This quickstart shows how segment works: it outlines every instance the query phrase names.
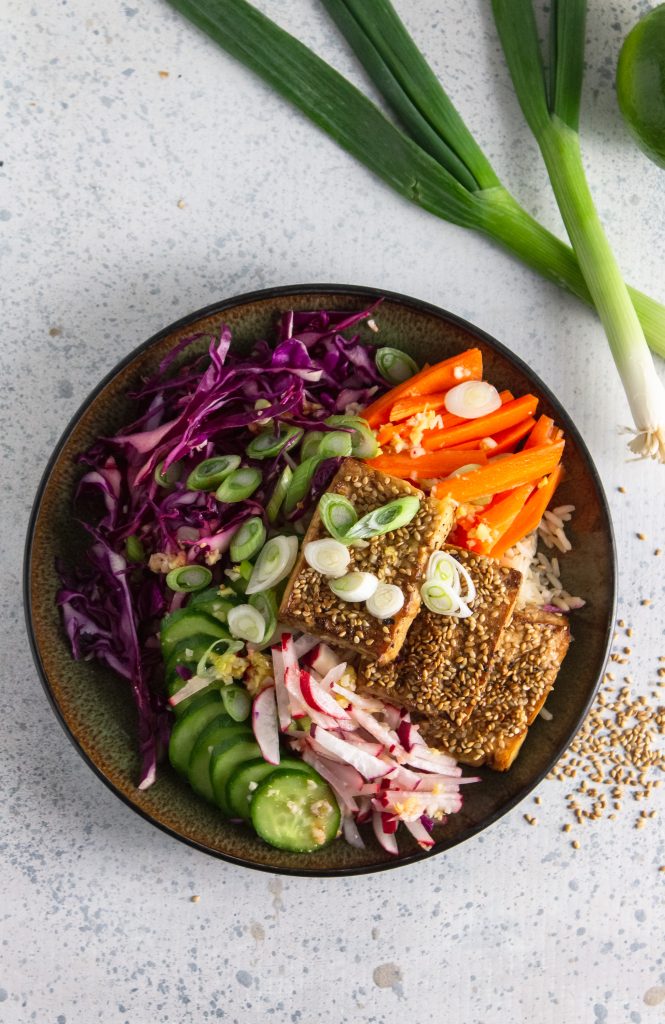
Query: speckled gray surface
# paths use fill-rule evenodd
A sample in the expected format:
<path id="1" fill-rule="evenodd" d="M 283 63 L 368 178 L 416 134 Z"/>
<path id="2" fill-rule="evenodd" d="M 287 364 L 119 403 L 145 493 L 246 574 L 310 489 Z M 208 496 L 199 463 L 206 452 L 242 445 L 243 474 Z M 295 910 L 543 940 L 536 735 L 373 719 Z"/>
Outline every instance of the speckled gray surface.
<path id="1" fill-rule="evenodd" d="M 565 787 L 552 780 L 539 787 L 538 827 L 527 827 L 520 807 L 484 834 L 448 855 L 392 874 L 326 882 L 264 876 L 235 869 L 185 847 L 142 822 L 98 781 L 70 746 L 47 705 L 28 653 L 20 609 L 21 548 L 29 506 L 45 461 L 62 428 L 98 378 L 139 342 L 165 324 L 220 297 L 272 284 L 327 280 L 374 285 L 417 295 L 466 316 L 513 347 L 550 384 L 576 419 L 602 472 L 614 513 L 621 559 L 621 614 L 634 628 L 631 668 L 637 692 L 653 692 L 659 655 L 665 654 L 663 566 L 652 551 L 665 545 L 663 469 L 626 463 L 616 424 L 627 420 L 626 405 L 600 330 L 591 313 L 477 237 L 446 225 L 399 200 L 158 0 L 128 6 L 93 0 L 7 4 L 2 60 L 6 102 L 0 211 L 2 324 L 1 377 L 3 628 L 1 639 L 3 738 L 0 744 L 3 872 L 0 1021 L 10 1024 L 161 1024 L 196 1021 L 384 1024 L 404 1020 L 482 1024 L 515 1021 L 655 1024 L 665 1020 L 664 900 L 665 843 L 659 818 L 635 832 L 635 811 L 585 827 L 578 852 L 563 833 Z M 634 149 L 617 115 L 610 81 L 622 34 L 645 4 L 592 1 L 584 127 L 587 166 L 602 214 L 631 281 L 665 297 L 665 176 Z M 398 4 L 496 166 L 532 210 L 559 231 L 559 222 L 533 144 L 519 118 L 483 0 L 423 1 L 414 12 L 404 0 Z M 353 63 L 313 0 L 263 0 L 264 7 L 349 74 Z"/>

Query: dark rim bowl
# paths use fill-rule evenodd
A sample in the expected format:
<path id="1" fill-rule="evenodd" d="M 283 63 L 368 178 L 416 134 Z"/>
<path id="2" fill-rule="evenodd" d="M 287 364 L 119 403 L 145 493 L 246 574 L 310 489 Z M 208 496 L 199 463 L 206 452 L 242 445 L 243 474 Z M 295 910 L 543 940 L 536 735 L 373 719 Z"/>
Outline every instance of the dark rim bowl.
<path id="1" fill-rule="evenodd" d="M 68 425 L 51 456 L 38 489 L 29 524 L 24 565 L 24 596 L 28 631 L 34 659 L 48 699 L 71 741 L 93 770 L 126 803 L 154 825 L 197 848 L 231 862 L 256 869 L 305 876 L 346 876 L 406 865 L 444 851 L 482 831 L 522 800 L 548 773 L 571 742 L 594 698 L 609 652 L 616 605 L 616 556 L 610 516 L 600 479 L 578 430 L 555 396 L 525 364 L 500 343 L 455 315 L 416 299 L 371 288 L 314 284 L 264 290 L 218 302 L 165 328 L 122 360 L 91 393 Z M 400 856 L 390 857 L 368 833 L 364 851 L 338 841 L 313 855 L 287 854 L 264 845 L 248 828 L 227 822 L 163 764 L 156 784 L 145 792 L 136 789 L 138 762 L 135 738 L 135 715 L 128 687 L 112 672 L 93 662 L 73 662 L 55 605 L 57 581 L 54 565 L 56 556 L 73 563 L 85 549 L 84 534 L 72 515 L 72 494 L 80 471 L 73 458 L 99 435 L 108 435 L 130 419 L 132 406 L 125 393 L 152 369 L 178 339 L 195 330 L 212 330 L 227 321 L 240 350 L 259 337 L 270 336 L 276 314 L 289 309 L 361 309 L 382 296 L 385 300 L 377 313 L 381 340 L 399 345 L 423 361 L 436 361 L 473 344 L 482 348 L 488 380 L 515 393 L 534 392 L 541 400 L 540 410 L 552 415 L 566 432 L 565 479 L 561 486 L 560 501 L 578 506 L 569 531 L 574 549 L 561 560 L 566 589 L 584 597 L 588 603 L 572 619 L 573 642 L 547 706 L 553 716 L 552 721 L 536 720 L 514 765 L 506 774 L 479 768 L 482 781 L 468 792 L 462 810 L 436 829 L 434 850 L 425 853 L 400 829 Z"/>

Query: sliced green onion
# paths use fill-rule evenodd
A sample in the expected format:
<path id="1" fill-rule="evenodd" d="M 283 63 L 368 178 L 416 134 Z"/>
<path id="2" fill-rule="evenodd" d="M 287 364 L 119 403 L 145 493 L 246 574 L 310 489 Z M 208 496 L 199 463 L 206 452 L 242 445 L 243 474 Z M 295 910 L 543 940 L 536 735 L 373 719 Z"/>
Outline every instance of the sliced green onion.
<path id="1" fill-rule="evenodd" d="M 196 670 L 196 675 L 201 677 L 210 676 L 215 677 L 214 666 L 209 666 L 209 661 L 212 655 L 236 654 L 241 650 L 243 646 L 242 642 L 228 638 L 217 638 L 211 644 L 199 660 Z M 224 645 L 222 649 L 218 649 L 220 645 Z"/>
<path id="2" fill-rule="evenodd" d="M 250 467 L 244 467 L 235 470 L 222 481 L 216 492 L 217 499 L 221 502 L 230 503 L 242 501 L 250 497 L 259 486 L 262 480 L 262 474 L 258 469 Z"/>
<path id="3" fill-rule="evenodd" d="M 417 373 L 419 369 L 414 360 L 407 354 L 397 349 L 385 346 L 378 349 L 375 356 L 375 363 L 378 371 L 389 383 L 395 385 L 403 382 Z"/>
<path id="4" fill-rule="evenodd" d="M 330 538 L 323 538 L 319 540 L 309 542 L 304 546 L 303 553 L 307 564 L 317 572 L 330 577 L 335 578 L 344 576 L 347 572 L 351 557 L 348 548 L 338 541 Z"/>
<path id="5" fill-rule="evenodd" d="M 332 592 L 340 599 L 346 602 L 360 602 L 369 600 L 378 588 L 379 580 L 375 575 L 365 572 L 351 572 L 337 579 L 329 580 L 329 586 Z"/>
<path id="6" fill-rule="evenodd" d="M 226 455 L 213 457 L 202 462 L 189 474 L 186 487 L 190 490 L 199 490 L 208 491 L 215 490 L 240 464 L 241 460 L 239 455 L 235 454 Z"/>
<path id="7" fill-rule="evenodd" d="M 145 550 L 143 545 L 138 536 L 132 535 L 126 538 L 125 546 L 127 561 L 134 563 L 138 563 L 145 560 Z"/>
<path id="8" fill-rule="evenodd" d="M 228 626 L 231 633 L 234 637 L 258 644 L 262 642 L 265 632 L 265 621 L 260 612 L 249 604 L 242 604 L 230 609 L 228 616 Z"/>
<path id="9" fill-rule="evenodd" d="M 459 592 L 460 587 L 458 570 L 456 561 L 452 558 L 442 551 L 435 551 L 430 556 L 427 567 L 426 576 L 427 580 L 434 580 L 444 584 L 452 589 L 456 592 Z"/>
<path id="10" fill-rule="evenodd" d="M 484 381 L 466 381 L 450 389 L 445 396 L 444 403 L 446 411 L 456 416 L 466 419 L 475 419 L 489 414 L 501 407 L 502 402 L 498 391 L 494 386 Z"/>
<path id="11" fill-rule="evenodd" d="M 315 456 L 319 453 L 319 446 L 320 442 L 324 436 L 324 432 L 320 431 L 308 431 L 305 435 L 301 443 L 300 454 L 301 462 L 309 458 Z"/>
<path id="12" fill-rule="evenodd" d="M 207 567 L 193 564 L 176 568 L 170 571 L 166 576 L 166 584 L 172 591 L 183 593 L 189 593 L 200 590 L 208 586 L 212 578 L 212 572 Z"/>
<path id="13" fill-rule="evenodd" d="M 266 531 L 262 518 L 257 516 L 249 519 L 242 524 L 233 535 L 230 545 L 230 554 L 233 562 L 239 562 L 252 559 L 262 547 L 266 538 Z"/>
<path id="14" fill-rule="evenodd" d="M 258 610 L 264 619 L 265 627 L 263 642 L 265 642 L 271 638 L 276 630 L 278 606 L 276 596 L 274 590 L 268 590 L 263 592 L 252 594 L 249 602 L 251 606 Z"/>
<path id="15" fill-rule="evenodd" d="M 349 457 L 352 453 L 352 435 L 344 431 L 331 431 L 333 432 L 324 433 L 319 444 L 318 453 L 322 458 L 335 457 Z"/>
<path id="16" fill-rule="evenodd" d="M 171 464 L 164 473 L 163 468 L 165 460 L 161 460 L 157 465 L 154 472 L 154 478 L 158 485 L 166 488 L 171 487 L 179 481 L 182 471 L 182 466 L 176 462 Z"/>
<path id="17" fill-rule="evenodd" d="M 226 713 L 236 722 L 244 722 L 249 716 L 251 708 L 251 700 L 247 691 L 242 687 L 231 684 L 224 686 L 221 690 L 221 695 Z"/>
<path id="18" fill-rule="evenodd" d="M 270 499 L 266 507 L 266 513 L 270 523 L 274 523 L 282 506 L 292 479 L 293 473 L 292 469 L 288 465 L 284 467 L 278 479 Z"/>
<path id="19" fill-rule="evenodd" d="M 239 574 L 241 580 L 248 582 L 251 577 L 254 568 L 252 563 L 248 560 L 243 560 L 235 566 Z"/>
<path id="20" fill-rule="evenodd" d="M 326 419 L 326 425 L 337 426 L 351 431 L 352 455 L 360 459 L 370 459 L 376 457 L 379 451 L 379 447 L 374 434 L 368 423 L 362 417 L 335 415 Z"/>
<path id="21" fill-rule="evenodd" d="M 322 459 L 317 456 L 312 456 L 299 464 L 293 472 L 284 501 L 283 512 L 287 516 L 294 511 L 307 494 L 314 474 Z"/>
<path id="22" fill-rule="evenodd" d="M 400 587 L 393 584 L 379 583 L 374 593 L 366 602 L 367 611 L 374 617 L 380 619 L 392 618 L 400 611 L 404 604 L 405 599 L 404 594 Z"/>
<path id="23" fill-rule="evenodd" d="M 272 403 L 268 399 L 257 399 L 254 404 L 255 411 L 262 411 L 267 408 L 271 408 L 270 407 Z"/>
<path id="24" fill-rule="evenodd" d="M 279 436 L 269 431 L 257 435 L 247 446 L 246 453 L 251 459 L 259 459 L 274 458 L 284 450 L 297 444 L 304 432 L 302 428 L 293 426 L 288 426 L 281 430 Z"/>
<path id="25" fill-rule="evenodd" d="M 331 492 L 325 492 L 319 502 L 319 511 L 324 526 L 330 535 L 336 540 L 344 542 L 348 530 L 357 522 L 358 518 L 356 511 L 351 501 L 342 495 Z"/>
<path id="26" fill-rule="evenodd" d="M 246 589 L 247 594 L 253 594 L 263 592 L 274 587 L 291 573 L 296 561 L 298 553 L 298 538 L 294 536 L 287 536 L 279 535 L 269 540 L 262 549 L 254 566 L 252 574 Z"/>
<path id="27" fill-rule="evenodd" d="M 365 515 L 353 526 L 347 531 L 346 538 L 349 542 L 359 539 L 367 540 L 401 528 L 409 524 L 417 514 L 420 508 L 420 500 L 413 495 L 404 495 Z"/>

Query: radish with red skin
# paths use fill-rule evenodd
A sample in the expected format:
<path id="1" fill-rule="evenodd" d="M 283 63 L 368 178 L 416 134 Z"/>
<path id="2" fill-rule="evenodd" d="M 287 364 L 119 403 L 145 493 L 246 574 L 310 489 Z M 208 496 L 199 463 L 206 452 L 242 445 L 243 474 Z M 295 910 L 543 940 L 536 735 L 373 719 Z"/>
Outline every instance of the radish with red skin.
<path id="1" fill-rule="evenodd" d="M 407 756 L 405 752 L 400 745 L 396 734 L 390 729 L 378 721 L 375 717 L 359 708 L 351 706 L 351 717 L 367 732 L 380 742 L 390 752 L 392 756 L 399 760 L 401 755 Z"/>
<path id="2" fill-rule="evenodd" d="M 419 846 L 424 849 L 431 849 L 434 845 L 434 840 L 422 823 L 420 819 L 416 821 L 405 821 L 404 823 L 407 829 L 416 840 Z"/>
<path id="3" fill-rule="evenodd" d="M 340 661 L 331 648 L 323 642 L 320 642 L 308 652 L 305 662 L 308 666 L 318 673 L 323 677 L 332 669 L 340 666 Z"/>
<path id="4" fill-rule="evenodd" d="M 280 730 L 287 731 L 292 719 L 288 692 L 286 689 L 284 678 L 284 664 L 281 650 L 273 647 L 272 654 L 275 692 Z"/>
<path id="5" fill-rule="evenodd" d="M 316 683 L 306 669 L 300 669 L 300 690 L 305 703 L 311 708 L 334 719 L 349 719 L 349 715 L 321 684 Z"/>
<path id="6" fill-rule="evenodd" d="M 294 641 L 294 651 L 296 659 L 299 661 L 307 656 L 311 654 L 312 650 L 316 650 L 320 645 L 319 641 L 314 637 L 308 634 L 304 634 L 296 641 Z"/>
<path id="7" fill-rule="evenodd" d="M 382 813 L 381 816 L 382 826 L 385 833 L 389 835 L 396 834 L 399 822 L 395 816 L 387 813 Z"/>
<path id="8" fill-rule="evenodd" d="M 325 730 L 312 725 L 311 734 L 323 749 L 335 755 L 358 770 L 368 780 L 384 776 L 390 769 L 390 765 L 380 760 L 359 747 L 345 740 L 340 739 Z"/>
<path id="9" fill-rule="evenodd" d="M 252 725 L 255 738 L 264 759 L 271 764 L 278 765 L 280 761 L 279 740 L 279 727 L 274 685 L 264 689 L 255 697 L 252 708 Z"/>
<path id="10" fill-rule="evenodd" d="M 352 705 L 355 705 L 369 712 L 383 712 L 383 703 L 375 698 L 368 698 L 354 692 L 345 688 L 338 683 L 334 683 L 331 688 L 335 692 L 341 696 L 345 697 Z"/>
<path id="11" fill-rule="evenodd" d="M 316 756 L 311 749 L 305 749 L 302 755 L 304 761 L 312 766 L 330 785 L 341 808 L 348 814 L 355 814 L 359 810 L 353 793 L 333 770 L 341 766 Z"/>
<path id="12" fill-rule="evenodd" d="M 187 681 L 185 685 L 169 698 L 169 704 L 174 707 L 191 696 L 211 685 L 212 679 L 195 675 Z"/>
<path id="13" fill-rule="evenodd" d="M 343 676 L 347 668 L 346 662 L 343 662 L 330 668 L 326 674 L 320 680 L 322 686 L 327 690 L 332 690 L 334 684 L 336 684 Z"/>
<path id="14" fill-rule="evenodd" d="M 371 757 L 378 758 L 384 753 L 385 747 L 382 743 L 376 742 L 370 739 L 369 740 L 360 735 L 356 732 L 350 734 L 346 737 L 349 743 L 359 748 L 365 753 Z M 392 766 L 386 763 L 386 770 L 389 771 Z"/>
<path id="15" fill-rule="evenodd" d="M 361 836 L 353 817 L 347 815 L 343 819 L 342 828 L 345 840 L 350 845 L 356 848 L 365 849 L 365 844 Z"/>
<path id="16" fill-rule="evenodd" d="M 372 825 L 377 839 L 382 848 L 388 853 L 395 856 L 399 853 L 395 835 L 393 834 L 388 834 L 383 830 L 382 817 L 381 813 L 374 811 L 372 815 Z"/>

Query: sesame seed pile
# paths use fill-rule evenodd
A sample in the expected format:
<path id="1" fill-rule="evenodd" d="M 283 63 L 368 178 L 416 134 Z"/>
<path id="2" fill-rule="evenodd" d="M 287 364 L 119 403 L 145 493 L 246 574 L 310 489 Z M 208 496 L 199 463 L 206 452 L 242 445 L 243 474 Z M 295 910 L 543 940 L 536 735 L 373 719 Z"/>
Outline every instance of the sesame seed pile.
<path id="1" fill-rule="evenodd" d="M 660 702 L 665 695 L 665 656 L 660 656 L 650 700 L 644 695 L 634 694 L 634 682 L 628 670 L 632 648 L 627 642 L 633 635 L 633 629 L 619 619 L 611 660 L 611 668 L 606 674 L 595 702 L 580 731 L 566 753 L 547 777 L 569 785 L 566 797 L 571 820 L 561 827 L 564 833 L 577 833 L 582 826 L 605 818 L 614 821 L 621 815 L 632 817 L 634 829 L 646 828 L 658 815 L 658 808 L 637 806 L 652 803 L 665 771 L 665 749 L 661 738 L 665 735 L 665 706 Z M 579 849 L 581 841 L 577 838 L 570 843 L 574 849 Z"/>

